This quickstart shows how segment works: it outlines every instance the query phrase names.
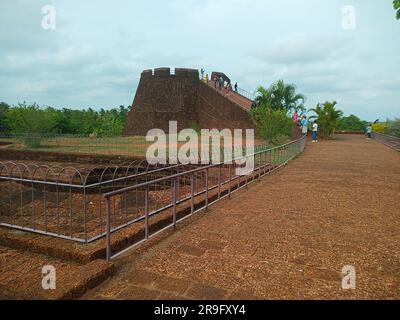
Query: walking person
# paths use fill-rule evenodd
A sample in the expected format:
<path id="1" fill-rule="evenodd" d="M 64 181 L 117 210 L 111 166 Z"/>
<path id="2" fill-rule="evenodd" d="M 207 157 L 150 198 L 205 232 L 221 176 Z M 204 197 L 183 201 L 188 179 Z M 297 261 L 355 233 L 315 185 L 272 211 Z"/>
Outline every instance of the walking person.
<path id="1" fill-rule="evenodd" d="M 312 126 L 312 142 L 315 143 L 313 142 L 318 142 L 318 125 L 316 121 L 315 120 Z"/>
<path id="2" fill-rule="evenodd" d="M 367 137 L 368 140 L 371 140 L 372 136 L 372 126 L 373 125 L 369 124 L 366 129 Z"/>
<path id="3" fill-rule="evenodd" d="M 302 127 L 302 131 L 303 135 L 307 135 L 308 129 L 308 121 L 307 116 L 304 116 L 301 122 Z"/>

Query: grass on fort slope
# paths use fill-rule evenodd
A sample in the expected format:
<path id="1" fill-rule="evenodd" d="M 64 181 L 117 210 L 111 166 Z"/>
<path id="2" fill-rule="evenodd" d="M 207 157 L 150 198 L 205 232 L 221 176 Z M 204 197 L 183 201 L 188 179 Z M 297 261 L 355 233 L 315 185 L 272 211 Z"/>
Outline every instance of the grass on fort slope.
<path id="1" fill-rule="evenodd" d="M 0 138 L 0 142 L 12 143 L 4 148 L 15 150 L 24 150 L 48 152 L 73 153 L 84 154 L 107 155 L 132 156 L 145 156 L 147 149 L 153 142 L 147 142 L 144 136 L 130 136 L 125 137 L 121 136 L 117 137 L 97 137 L 63 136 L 55 136 L 51 137 L 44 137 L 40 138 L 40 145 L 34 148 L 27 146 L 24 140 L 27 137 Z M 262 147 L 268 147 L 263 139 L 255 139 L 255 146 Z M 182 146 L 184 142 L 179 142 L 178 147 Z M 173 136 L 168 136 L 166 140 L 170 140 Z M 221 146 L 224 144 L 221 140 Z"/>

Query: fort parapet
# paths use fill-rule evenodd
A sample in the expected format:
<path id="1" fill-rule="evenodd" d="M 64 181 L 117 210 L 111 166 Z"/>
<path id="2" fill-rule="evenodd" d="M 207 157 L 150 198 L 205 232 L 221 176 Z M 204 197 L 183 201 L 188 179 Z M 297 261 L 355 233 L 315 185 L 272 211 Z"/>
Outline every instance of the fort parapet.
<path id="1" fill-rule="evenodd" d="M 254 126 L 248 111 L 203 82 L 199 80 L 199 70 L 180 68 L 173 69 L 167 68 L 158 68 L 153 70 L 143 70 L 141 77 L 124 132 L 127 135 L 146 135 L 150 129 L 158 128 L 167 132 L 169 127 L 169 121 L 178 121 L 178 130 L 192 127 L 195 122 L 202 128 L 216 129 L 231 128 L 244 129 L 253 128 Z"/>

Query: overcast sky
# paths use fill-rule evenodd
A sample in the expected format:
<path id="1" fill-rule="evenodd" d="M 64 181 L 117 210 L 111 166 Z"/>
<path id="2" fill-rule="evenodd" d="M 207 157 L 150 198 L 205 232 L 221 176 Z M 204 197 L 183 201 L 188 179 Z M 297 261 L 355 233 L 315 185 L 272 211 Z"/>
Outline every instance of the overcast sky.
<path id="1" fill-rule="evenodd" d="M 245 89 L 252 92 L 260 85 L 268 86 L 279 79 L 296 84 L 299 91 L 307 96 L 307 107 L 314 107 L 317 102 L 336 100 L 347 115 L 353 113 L 367 120 L 400 116 L 400 21 L 396 20 L 391 0 L 168 0 L 127 1 L 71 0 L 40 1 L 28 0 L 0 0 L 0 100 L 12 104 L 24 101 L 59 107 L 81 108 L 85 107 L 108 108 L 132 104 L 140 74 L 143 69 L 167 66 L 174 67 L 204 68 L 208 72 L 216 70 L 224 72 Z M 53 5 L 56 11 L 56 30 L 44 29 L 42 25 L 44 5 Z M 356 15 L 355 29 L 342 28 L 350 22 L 342 11 L 344 5 L 354 6 Z"/>

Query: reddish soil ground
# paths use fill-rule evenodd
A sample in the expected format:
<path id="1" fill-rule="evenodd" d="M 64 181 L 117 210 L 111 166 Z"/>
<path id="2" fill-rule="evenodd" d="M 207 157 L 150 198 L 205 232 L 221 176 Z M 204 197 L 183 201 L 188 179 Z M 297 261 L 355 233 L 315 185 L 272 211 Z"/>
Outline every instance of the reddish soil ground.
<path id="1" fill-rule="evenodd" d="M 303 155 L 278 172 L 251 185 L 248 190 L 236 193 L 231 200 L 226 199 L 213 206 L 210 211 L 185 222 L 174 232 L 168 232 L 136 250 L 131 251 L 115 261 L 120 268 L 114 276 L 95 289 L 84 295 L 84 299 L 237 299 L 400 299 L 400 204 L 400 154 L 374 141 L 366 141 L 362 135 L 341 135 L 335 140 L 310 144 Z M 356 273 L 356 290 L 342 290 L 342 268 L 347 265 L 355 266 Z"/>

